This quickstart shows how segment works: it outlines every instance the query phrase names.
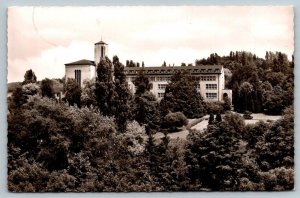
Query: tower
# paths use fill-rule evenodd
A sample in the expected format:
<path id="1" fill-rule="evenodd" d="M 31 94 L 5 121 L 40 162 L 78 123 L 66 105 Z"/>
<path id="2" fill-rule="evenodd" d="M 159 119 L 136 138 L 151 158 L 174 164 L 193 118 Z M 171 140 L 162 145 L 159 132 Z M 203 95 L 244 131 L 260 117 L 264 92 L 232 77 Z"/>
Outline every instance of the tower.
<path id="1" fill-rule="evenodd" d="M 96 43 L 95 42 L 94 54 L 95 60 L 94 60 L 95 62 L 96 68 L 102 58 L 105 58 L 107 55 L 107 45 L 106 43 L 102 41 L 102 38 L 101 41 L 100 41 Z"/>

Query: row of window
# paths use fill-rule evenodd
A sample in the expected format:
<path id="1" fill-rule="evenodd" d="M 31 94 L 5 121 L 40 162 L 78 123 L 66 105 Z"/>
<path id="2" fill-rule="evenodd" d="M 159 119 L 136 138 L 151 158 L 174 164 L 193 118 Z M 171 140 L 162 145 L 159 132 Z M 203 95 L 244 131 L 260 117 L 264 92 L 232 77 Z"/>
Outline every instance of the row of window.
<path id="1" fill-rule="evenodd" d="M 217 99 L 217 93 L 206 93 L 206 98 L 209 99 Z"/>
<path id="2" fill-rule="evenodd" d="M 150 77 L 149 80 L 153 82 L 158 81 L 159 83 L 159 81 L 163 82 L 167 82 L 171 81 L 171 77 L 169 76 L 165 77 Z M 199 80 L 198 78 L 200 77 L 196 77 L 197 80 L 206 81 L 216 81 L 216 76 L 201 76 Z M 129 77 L 128 79 L 133 82 L 136 78 L 137 77 Z"/>
<path id="3" fill-rule="evenodd" d="M 217 93 L 206 93 L 206 98 L 209 99 L 217 99 Z M 158 93 L 158 97 L 160 98 L 164 97 L 164 93 Z"/>
<path id="4" fill-rule="evenodd" d="M 158 84 L 158 89 L 163 90 L 165 90 L 167 85 L 168 84 Z"/>
<path id="5" fill-rule="evenodd" d="M 202 81 L 216 81 L 216 76 L 201 76 L 200 79 Z"/>
<path id="6" fill-rule="evenodd" d="M 217 88 L 217 84 L 206 84 L 206 89 L 211 90 L 216 90 Z M 163 90 L 165 90 L 167 85 L 168 84 L 158 84 L 158 89 Z M 198 84 L 197 83 L 196 88 L 200 90 L 200 84 Z"/>
<path id="7" fill-rule="evenodd" d="M 217 88 L 217 84 L 206 84 L 206 89 L 211 90 L 216 90 Z"/>
<path id="8" fill-rule="evenodd" d="M 149 79 L 152 81 L 161 81 L 165 82 L 166 81 L 170 81 L 171 79 L 171 77 L 155 77 L 157 78 L 153 77 Z"/>
<path id="9" fill-rule="evenodd" d="M 158 97 L 160 98 L 164 97 L 164 93 L 158 93 Z"/>

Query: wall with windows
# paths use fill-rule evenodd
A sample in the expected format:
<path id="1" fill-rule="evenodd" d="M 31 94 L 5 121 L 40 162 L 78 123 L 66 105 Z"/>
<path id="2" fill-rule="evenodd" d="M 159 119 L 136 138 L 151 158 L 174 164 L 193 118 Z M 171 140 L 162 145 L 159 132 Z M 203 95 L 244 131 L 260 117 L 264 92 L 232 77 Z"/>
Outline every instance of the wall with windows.
<path id="1" fill-rule="evenodd" d="M 83 87 L 83 84 L 84 80 L 91 79 L 95 77 L 95 66 L 91 65 L 70 65 L 65 67 L 65 75 L 66 81 L 68 78 L 72 78 L 76 80 L 77 80 L 78 83 L 80 83 L 80 86 Z"/>
<path id="2" fill-rule="evenodd" d="M 221 73 L 222 74 L 218 73 L 215 74 L 211 73 L 195 75 L 196 79 L 199 80 L 199 84 L 197 84 L 197 90 L 201 95 L 205 101 L 223 101 L 223 93 L 226 93 L 232 100 L 232 95 L 231 90 L 224 90 L 225 86 L 225 82 L 224 71 L 222 67 Z M 152 84 L 152 89 L 150 90 L 159 100 L 163 98 L 167 85 L 170 81 L 172 76 L 168 74 L 164 75 L 150 74 L 148 76 Z M 129 87 L 133 94 L 135 92 L 135 88 L 133 82 L 136 77 L 137 73 L 137 72 L 133 71 L 132 72 L 127 74 L 127 79 Z"/>

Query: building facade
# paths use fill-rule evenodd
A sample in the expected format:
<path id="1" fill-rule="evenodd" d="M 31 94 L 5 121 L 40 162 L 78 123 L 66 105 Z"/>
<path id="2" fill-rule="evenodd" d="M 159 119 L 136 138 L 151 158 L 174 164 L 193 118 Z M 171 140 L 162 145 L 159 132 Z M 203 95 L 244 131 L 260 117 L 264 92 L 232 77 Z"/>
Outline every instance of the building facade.
<path id="1" fill-rule="evenodd" d="M 107 49 L 107 44 L 101 40 L 101 41 L 98 42 L 94 44 L 94 61 L 90 60 L 84 59 L 69 63 L 65 64 L 65 79 L 72 78 L 82 87 L 85 80 L 88 80 L 96 77 L 96 67 L 102 58 L 106 58 L 108 50 Z"/>
<path id="2" fill-rule="evenodd" d="M 176 71 L 183 70 L 187 71 L 198 80 L 197 89 L 205 101 L 223 101 L 224 96 L 228 96 L 232 101 L 232 91 L 225 88 L 225 82 L 224 69 L 222 65 L 203 65 L 199 66 L 183 66 L 161 67 L 162 66 L 154 67 L 125 67 L 125 72 L 127 80 L 130 89 L 134 94 L 135 90 L 135 87 L 133 83 L 139 72 L 139 71 L 143 69 L 146 76 L 148 76 L 152 84 L 151 92 L 159 99 L 163 98 L 167 84 L 170 82 L 172 76 Z M 77 83 L 81 86 L 83 86 L 83 82 L 96 77 L 96 67 L 102 58 L 106 58 L 108 50 L 108 46 L 105 42 L 101 41 L 96 43 L 95 42 L 94 55 L 94 61 L 84 59 L 70 63 L 65 64 L 65 79 L 74 78 Z"/>
<path id="3" fill-rule="evenodd" d="M 152 83 L 152 87 L 151 92 L 159 99 L 163 98 L 167 84 L 169 83 L 173 74 L 177 71 L 187 71 L 198 80 L 197 89 L 205 101 L 223 101 L 224 96 L 228 96 L 231 100 L 232 96 L 232 91 L 225 88 L 225 81 L 224 70 L 223 66 L 219 65 L 202 65 L 200 66 L 183 66 L 161 67 L 146 67 L 142 68 L 138 67 L 126 67 L 125 70 L 126 77 L 129 85 L 130 90 L 134 93 L 135 91 L 135 87 L 133 83 L 138 74 L 140 70 L 144 69 L 144 74 L 149 77 L 150 82 Z"/>

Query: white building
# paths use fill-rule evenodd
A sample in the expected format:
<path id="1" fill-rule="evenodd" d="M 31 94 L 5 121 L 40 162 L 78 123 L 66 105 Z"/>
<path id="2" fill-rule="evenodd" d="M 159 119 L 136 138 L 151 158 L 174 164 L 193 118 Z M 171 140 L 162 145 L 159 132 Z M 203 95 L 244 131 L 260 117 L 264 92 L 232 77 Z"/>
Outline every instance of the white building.
<path id="1" fill-rule="evenodd" d="M 195 76 L 199 83 L 197 86 L 199 92 L 205 101 L 223 101 L 224 96 L 227 95 L 232 100 L 232 90 L 225 89 L 225 82 L 224 69 L 222 65 L 203 65 L 199 66 L 184 66 L 162 67 L 161 66 L 155 67 L 125 67 L 125 72 L 129 86 L 129 87 L 134 94 L 135 88 L 133 82 L 140 70 L 144 69 L 144 74 L 148 76 L 153 86 L 152 87 L 151 91 L 159 100 L 163 97 L 166 87 L 172 76 L 176 71 L 180 70 L 184 70 L 188 71 L 191 75 Z M 108 46 L 105 42 L 101 41 L 95 44 L 95 48 L 94 53 L 95 60 L 93 61 L 85 59 L 70 63 L 65 64 L 65 74 L 66 80 L 69 78 L 75 78 L 76 82 L 82 86 L 85 79 L 93 79 L 96 75 L 96 67 L 102 58 L 107 57 L 107 46 Z"/>
<path id="2" fill-rule="evenodd" d="M 197 89 L 205 101 L 222 101 L 224 96 L 226 95 L 230 98 L 232 98 L 232 91 L 225 88 L 225 81 L 224 70 L 223 66 L 219 65 L 204 65 L 199 66 L 184 66 L 162 67 L 146 67 L 142 68 L 138 67 L 126 67 L 125 71 L 129 85 L 129 88 L 135 93 L 135 87 L 133 83 L 140 70 L 144 69 L 144 74 L 149 77 L 149 79 L 153 85 L 151 91 L 158 99 L 161 99 L 164 95 L 166 87 L 172 76 L 175 72 L 179 70 L 183 71 L 183 70 L 187 71 L 198 80 Z"/>
<path id="3" fill-rule="evenodd" d="M 96 43 L 95 42 L 94 53 L 94 61 L 84 59 L 69 63 L 65 64 L 65 77 L 66 81 L 69 78 L 74 78 L 78 84 L 82 87 L 85 80 L 94 78 L 96 75 L 96 67 L 102 58 L 104 58 L 107 54 L 107 45 L 105 42 L 101 41 Z"/>

